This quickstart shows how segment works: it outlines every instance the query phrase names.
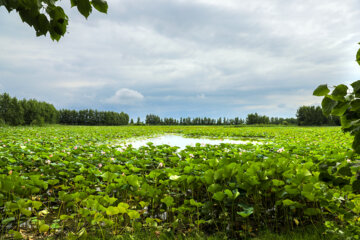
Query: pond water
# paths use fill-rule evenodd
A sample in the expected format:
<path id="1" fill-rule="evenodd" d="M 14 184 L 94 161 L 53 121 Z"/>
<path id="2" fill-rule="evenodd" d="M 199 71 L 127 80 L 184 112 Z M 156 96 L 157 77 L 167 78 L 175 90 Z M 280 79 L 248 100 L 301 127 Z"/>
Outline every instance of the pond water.
<path id="1" fill-rule="evenodd" d="M 126 142 L 127 146 L 131 144 L 133 148 L 138 148 L 142 146 L 146 146 L 148 144 L 147 143 L 151 142 L 155 145 L 161 145 L 165 144 L 171 146 L 176 146 L 180 148 L 180 150 L 185 149 L 187 145 L 188 146 L 195 146 L 197 142 L 204 146 L 207 144 L 212 145 L 218 145 L 222 143 L 239 144 L 246 144 L 250 143 L 255 144 L 259 144 L 259 142 L 255 141 L 236 140 L 230 139 L 221 139 L 199 138 L 192 138 L 184 137 L 180 135 L 172 135 L 168 134 L 170 135 L 164 135 L 156 137 L 149 138 L 136 140 L 136 139 Z"/>

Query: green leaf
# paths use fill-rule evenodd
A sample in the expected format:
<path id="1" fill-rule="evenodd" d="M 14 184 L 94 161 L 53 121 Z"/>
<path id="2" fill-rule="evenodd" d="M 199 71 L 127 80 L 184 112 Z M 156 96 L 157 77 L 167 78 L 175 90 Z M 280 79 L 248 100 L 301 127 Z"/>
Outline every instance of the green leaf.
<path id="1" fill-rule="evenodd" d="M 214 193 L 220 191 L 222 189 L 221 185 L 217 184 L 213 184 L 209 186 L 208 191 L 209 192 Z"/>
<path id="2" fill-rule="evenodd" d="M 284 181 L 275 179 L 272 180 L 273 185 L 278 187 L 284 185 L 285 185 Z"/>
<path id="3" fill-rule="evenodd" d="M 82 175 L 78 175 L 74 178 L 74 182 L 76 182 L 83 181 L 85 179 Z"/>
<path id="4" fill-rule="evenodd" d="M 80 13 L 87 19 L 90 14 L 92 10 L 92 8 L 89 0 L 77 0 L 77 7 Z"/>
<path id="5" fill-rule="evenodd" d="M 292 206 L 296 204 L 297 203 L 289 199 L 286 199 L 282 201 L 283 205 L 286 206 Z"/>
<path id="6" fill-rule="evenodd" d="M 115 207 L 111 206 L 106 209 L 106 214 L 110 216 L 116 215 L 120 213 L 120 211 L 118 207 Z"/>
<path id="7" fill-rule="evenodd" d="M 356 56 L 356 60 L 359 65 L 360 65 L 360 48 L 357 52 Z"/>
<path id="8" fill-rule="evenodd" d="M 204 177 L 207 184 L 212 184 L 214 179 L 214 171 L 212 170 L 208 170 L 204 173 Z"/>
<path id="9" fill-rule="evenodd" d="M 244 209 L 242 210 L 244 211 L 238 212 L 237 213 L 237 214 L 244 218 L 245 218 L 249 217 L 252 213 L 253 215 L 254 208 L 245 204 L 237 204 Z"/>
<path id="10" fill-rule="evenodd" d="M 47 232 L 49 229 L 50 228 L 49 225 L 45 224 L 42 224 L 39 229 L 39 231 L 40 233 Z"/>
<path id="11" fill-rule="evenodd" d="M 326 96 L 330 91 L 327 85 L 325 84 L 326 85 L 321 85 L 316 88 L 313 93 L 314 96 Z"/>
<path id="12" fill-rule="evenodd" d="M 139 212 L 135 211 L 136 210 L 132 210 L 127 213 L 129 215 L 130 219 L 135 219 L 140 218 L 140 216 Z"/>
<path id="13" fill-rule="evenodd" d="M 140 187 L 140 182 L 139 184 L 138 177 L 135 175 L 129 175 L 131 176 L 127 176 L 127 180 L 130 185 L 134 187 Z"/>
<path id="14" fill-rule="evenodd" d="M 337 86 L 336 87 L 333 91 L 331 95 L 334 100 L 340 101 L 344 99 L 344 98 L 347 94 L 348 87 L 346 85 L 342 84 L 341 84 Z"/>
<path id="15" fill-rule="evenodd" d="M 224 192 L 228 197 L 228 198 L 232 199 L 233 198 L 233 194 L 229 189 L 225 189 L 227 190 L 224 190 Z"/>
<path id="16" fill-rule="evenodd" d="M 350 85 L 352 86 L 355 93 L 358 93 L 360 90 L 360 80 L 358 80 L 354 82 Z"/>
<path id="17" fill-rule="evenodd" d="M 173 197 L 169 196 L 164 197 L 166 198 L 161 199 L 161 202 L 165 203 L 168 208 L 174 205 L 174 201 Z"/>
<path id="18" fill-rule="evenodd" d="M 351 105 L 347 102 L 338 102 L 334 108 L 332 109 L 331 114 L 331 115 L 338 116 L 342 116 L 350 106 Z"/>
<path id="19" fill-rule="evenodd" d="M 352 184 L 353 193 L 354 192 L 355 192 L 359 193 L 360 191 L 360 179 L 355 180 Z"/>
<path id="20" fill-rule="evenodd" d="M 107 13 L 108 7 L 108 5 L 106 1 L 102 0 L 92 0 L 92 4 L 94 8 L 98 10 L 98 11 L 103 13 Z"/>
<path id="21" fill-rule="evenodd" d="M 307 208 L 304 212 L 305 215 L 312 216 L 316 215 L 321 214 L 321 210 L 317 208 Z"/>
<path id="22" fill-rule="evenodd" d="M 325 96 L 322 102 L 322 107 L 323 113 L 327 116 L 331 113 L 332 109 L 336 106 L 337 103 L 338 102 L 331 99 L 330 98 Z"/>
<path id="23" fill-rule="evenodd" d="M 355 152 L 359 154 L 360 154 L 360 132 L 357 132 L 354 139 L 352 146 Z"/>
<path id="24" fill-rule="evenodd" d="M 41 14 L 38 16 L 38 20 L 35 26 L 34 26 L 36 30 L 37 34 L 37 36 L 44 35 L 47 33 L 50 27 L 50 24 L 46 16 L 47 15 Z"/>
<path id="25" fill-rule="evenodd" d="M 71 7 L 73 7 L 77 6 L 77 0 L 73 0 L 69 1 L 71 2 Z"/>
<path id="26" fill-rule="evenodd" d="M 9 234 L 12 234 L 14 239 L 24 239 L 21 233 L 17 231 L 13 230 L 11 230 L 10 229 Z"/>
<path id="27" fill-rule="evenodd" d="M 1 221 L 1 223 L 4 227 L 5 226 L 9 223 L 15 221 L 15 217 L 12 217 L 4 219 Z"/>
<path id="28" fill-rule="evenodd" d="M 356 100 L 351 101 L 350 106 L 351 104 L 351 111 L 356 111 L 360 110 L 360 99 L 356 99 Z"/>
<path id="29" fill-rule="evenodd" d="M 352 121 L 348 119 L 346 115 L 344 115 L 340 117 L 341 123 L 342 128 L 345 129 L 351 127 L 351 123 Z"/>
<path id="30" fill-rule="evenodd" d="M 129 205 L 125 203 L 121 202 L 122 203 L 119 203 L 117 207 L 118 207 L 119 211 L 119 213 L 123 214 L 128 212 Z"/>
<path id="31" fill-rule="evenodd" d="M 190 199 L 190 205 L 198 207 L 200 207 L 204 204 L 203 203 L 195 201 L 194 199 Z"/>
<path id="32" fill-rule="evenodd" d="M 346 166 L 341 168 L 338 170 L 338 173 L 344 176 L 346 176 L 351 177 L 352 175 L 351 169 L 350 166 Z"/>
<path id="33" fill-rule="evenodd" d="M 217 193 L 213 194 L 213 199 L 217 200 L 218 201 L 222 201 L 224 199 L 225 195 L 223 192 L 215 192 Z"/>
<path id="34" fill-rule="evenodd" d="M 20 212 L 28 217 L 32 215 L 32 212 L 30 210 L 23 208 L 22 209 L 21 207 Z"/>

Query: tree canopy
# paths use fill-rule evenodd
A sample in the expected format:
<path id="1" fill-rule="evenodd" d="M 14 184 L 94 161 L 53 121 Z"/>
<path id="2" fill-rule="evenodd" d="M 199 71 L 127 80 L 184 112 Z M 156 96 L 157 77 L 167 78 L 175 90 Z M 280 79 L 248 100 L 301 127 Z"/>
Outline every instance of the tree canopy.
<path id="1" fill-rule="evenodd" d="M 58 6 L 58 0 L 0 0 L 0 6 L 4 6 L 8 12 L 15 10 L 20 16 L 23 22 L 28 23 L 36 32 L 37 36 L 45 35 L 49 32 L 51 39 L 54 40 L 59 41 L 61 37 L 65 35 L 68 23 L 68 17 L 62 7 Z M 93 8 L 103 13 L 107 13 L 108 5 L 106 1 L 102 0 L 70 0 L 71 7 L 77 7 L 78 11 L 86 18 L 89 16 Z"/>

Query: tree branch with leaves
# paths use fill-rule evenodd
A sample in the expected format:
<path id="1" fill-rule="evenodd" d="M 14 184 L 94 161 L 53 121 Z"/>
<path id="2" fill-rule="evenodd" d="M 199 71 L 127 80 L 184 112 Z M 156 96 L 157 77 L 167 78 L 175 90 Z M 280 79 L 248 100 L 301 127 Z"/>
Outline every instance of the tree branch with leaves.
<path id="1" fill-rule="evenodd" d="M 342 84 L 335 86 L 331 92 L 327 84 L 321 85 L 317 87 L 313 93 L 313 95 L 318 96 L 322 96 L 324 97 L 321 104 L 324 115 L 328 116 L 331 115 L 339 116 L 341 120 L 341 125 L 344 132 L 350 132 L 350 134 L 354 136 L 352 147 L 356 153 L 360 153 L 360 80 L 351 83 L 352 89 L 349 89 L 346 85 Z M 360 66 L 360 49 L 359 49 L 356 56 L 356 61 Z"/>
<path id="2" fill-rule="evenodd" d="M 68 17 L 62 7 L 58 6 L 58 0 L 0 0 L 0 6 L 4 6 L 8 12 L 15 11 L 19 14 L 23 22 L 25 22 L 35 29 L 37 37 L 49 33 L 52 40 L 59 41 L 61 37 L 65 35 L 68 23 Z M 71 7 L 77 7 L 78 11 L 86 18 L 91 14 L 93 8 L 103 13 L 107 13 L 108 5 L 106 1 L 102 0 L 70 0 L 71 3 Z"/>

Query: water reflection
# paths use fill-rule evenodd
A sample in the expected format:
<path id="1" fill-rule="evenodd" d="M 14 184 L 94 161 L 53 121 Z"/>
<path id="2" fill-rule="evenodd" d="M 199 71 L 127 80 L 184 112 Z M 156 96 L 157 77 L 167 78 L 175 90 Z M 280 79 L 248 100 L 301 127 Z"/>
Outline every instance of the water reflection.
<path id="1" fill-rule="evenodd" d="M 218 145 L 222 143 L 237 144 L 246 144 L 250 143 L 255 144 L 259 144 L 259 142 L 253 141 L 238 140 L 228 139 L 220 139 L 198 138 L 189 138 L 177 135 L 163 135 L 161 136 L 139 140 L 135 140 L 126 142 L 127 145 L 131 144 L 133 148 L 138 148 L 142 146 L 146 146 L 148 144 L 147 143 L 151 142 L 155 145 L 161 145 L 165 144 L 167 145 L 180 147 L 180 149 L 185 149 L 187 145 L 188 146 L 195 146 L 197 142 L 204 146 L 205 144 L 214 145 Z"/>

